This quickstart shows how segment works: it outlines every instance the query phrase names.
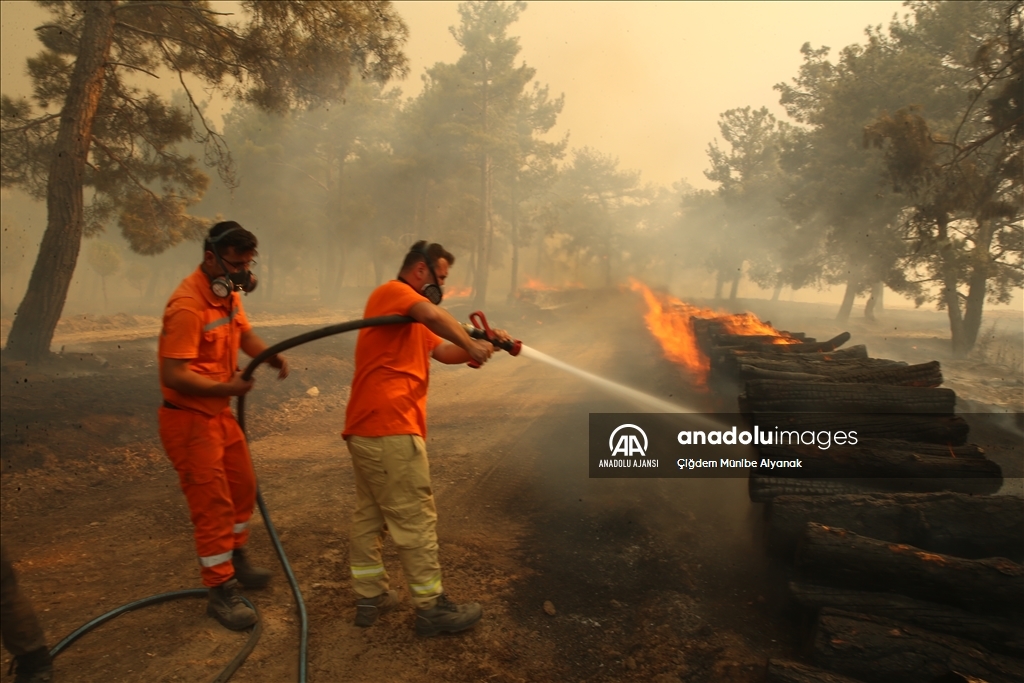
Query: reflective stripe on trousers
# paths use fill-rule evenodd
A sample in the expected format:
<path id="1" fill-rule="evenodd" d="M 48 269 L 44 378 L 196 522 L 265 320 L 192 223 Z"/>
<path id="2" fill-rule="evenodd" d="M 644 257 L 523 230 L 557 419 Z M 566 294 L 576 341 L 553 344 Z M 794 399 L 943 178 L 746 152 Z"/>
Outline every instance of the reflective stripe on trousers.
<path id="1" fill-rule="evenodd" d="M 353 573 L 353 588 L 360 597 L 375 597 L 389 589 L 388 574 L 383 568 L 381 549 L 385 532 L 393 537 L 414 604 L 419 610 L 432 607 L 441 591 L 441 570 L 439 565 L 436 526 L 437 515 L 431 488 L 429 468 L 424 442 L 419 436 L 402 435 L 379 437 L 349 436 L 347 443 L 352 458 L 356 492 L 356 501 L 350 536 L 350 562 Z"/>
<path id="2" fill-rule="evenodd" d="M 188 503 L 203 582 L 207 586 L 217 586 L 230 579 L 234 573 L 231 557 L 233 549 L 245 545 L 249 534 L 249 523 L 255 502 L 256 479 L 244 436 L 229 407 L 212 417 L 195 411 L 161 408 L 159 412 L 160 436 L 168 456 L 178 473 L 180 485 Z"/>

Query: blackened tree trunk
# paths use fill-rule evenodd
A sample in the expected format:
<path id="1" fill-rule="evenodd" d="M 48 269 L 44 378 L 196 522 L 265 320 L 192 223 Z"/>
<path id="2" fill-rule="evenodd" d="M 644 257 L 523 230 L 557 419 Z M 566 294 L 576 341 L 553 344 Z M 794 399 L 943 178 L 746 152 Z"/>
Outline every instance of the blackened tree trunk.
<path id="1" fill-rule="evenodd" d="M 74 66 L 54 148 L 54 155 L 49 171 L 47 193 L 47 224 L 25 296 L 19 307 L 5 348 L 11 356 L 36 361 L 47 356 L 56 326 L 62 312 L 77 262 L 83 233 L 83 174 L 92 139 L 93 122 L 103 89 L 105 69 L 114 31 L 114 2 L 104 0 L 84 4 L 85 16 L 78 54 Z"/>

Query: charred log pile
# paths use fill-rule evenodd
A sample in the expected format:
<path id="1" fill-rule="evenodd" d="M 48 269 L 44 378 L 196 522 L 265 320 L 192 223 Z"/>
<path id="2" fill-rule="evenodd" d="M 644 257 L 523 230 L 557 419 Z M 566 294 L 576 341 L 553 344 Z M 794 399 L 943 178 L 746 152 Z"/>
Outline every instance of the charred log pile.
<path id="1" fill-rule="evenodd" d="M 839 349 L 851 336 L 845 333 L 823 343 L 793 332 L 745 336 L 727 333 L 721 319 L 693 320 L 695 334 L 710 363 L 710 386 L 737 386 L 740 413 L 762 434 L 773 432 L 773 443 L 754 440 L 759 455 L 774 461 L 801 461 L 800 473 L 781 476 L 750 469 L 749 490 L 752 501 L 765 504 L 765 540 L 769 553 L 792 563 L 788 593 L 797 612 L 813 625 L 807 647 L 813 665 L 775 660 L 768 663 L 766 681 L 840 683 L 883 681 L 1024 681 L 1024 499 L 994 495 L 1002 486 L 1002 471 L 978 446 L 968 443 L 969 427 L 955 412 L 956 393 L 942 387 L 941 365 L 936 361 L 915 365 L 869 357 L 864 345 Z M 794 440 L 791 433 L 834 434 L 856 432 L 856 440 L 830 441 L 824 449 L 819 438 Z"/>

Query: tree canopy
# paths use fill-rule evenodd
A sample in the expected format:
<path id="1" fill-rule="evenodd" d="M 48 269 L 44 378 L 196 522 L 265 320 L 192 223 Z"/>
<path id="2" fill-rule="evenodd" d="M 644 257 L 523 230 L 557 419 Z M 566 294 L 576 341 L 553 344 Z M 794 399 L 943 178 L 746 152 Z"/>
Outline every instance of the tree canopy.
<path id="1" fill-rule="evenodd" d="M 49 1 L 41 3 L 50 13 L 50 20 L 36 31 L 45 49 L 29 61 L 33 98 L 17 100 L 4 96 L 0 105 L 3 184 L 19 186 L 48 203 L 48 222 L 37 263 L 8 340 L 7 350 L 29 358 L 46 354 L 74 271 L 82 236 L 101 230 L 114 219 L 134 250 L 154 254 L 201 231 L 206 223 L 188 213 L 207 188 L 208 180 L 193 156 L 179 154 L 176 146 L 194 135 L 205 144 L 207 160 L 230 185 L 234 171 L 225 145 L 204 118 L 185 76 L 199 80 L 204 86 L 271 111 L 338 101 L 347 87 L 352 64 L 365 76 L 382 79 L 405 72 L 406 61 L 401 49 L 408 30 L 387 2 L 243 2 L 244 21 L 231 21 L 204 1 L 95 1 L 89 2 Z M 187 96 L 188 108 L 176 107 L 138 83 L 165 77 L 177 79 Z M 90 189 L 90 205 L 84 203 L 84 188 Z"/>

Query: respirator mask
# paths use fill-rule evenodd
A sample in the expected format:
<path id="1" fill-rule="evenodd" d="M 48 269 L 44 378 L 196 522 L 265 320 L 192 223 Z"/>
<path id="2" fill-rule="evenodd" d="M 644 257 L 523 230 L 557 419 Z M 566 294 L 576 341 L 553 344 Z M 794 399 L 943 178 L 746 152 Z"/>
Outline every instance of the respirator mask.
<path id="1" fill-rule="evenodd" d="M 247 294 L 253 291 L 256 287 L 258 282 L 256 276 L 247 268 L 239 272 L 229 272 L 225 263 L 221 257 L 216 244 L 225 236 L 238 229 L 230 228 L 214 238 L 206 238 L 207 249 L 213 253 L 224 274 L 211 279 L 211 289 L 218 298 L 227 298 L 234 291 L 241 291 Z"/>
<path id="2" fill-rule="evenodd" d="M 413 249 L 413 252 L 423 255 L 434 282 L 428 283 L 423 286 L 420 293 L 427 298 L 433 305 L 439 305 L 443 299 L 443 292 L 441 287 L 437 284 L 437 276 L 432 262 L 425 248 Z"/>

